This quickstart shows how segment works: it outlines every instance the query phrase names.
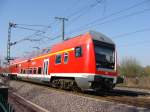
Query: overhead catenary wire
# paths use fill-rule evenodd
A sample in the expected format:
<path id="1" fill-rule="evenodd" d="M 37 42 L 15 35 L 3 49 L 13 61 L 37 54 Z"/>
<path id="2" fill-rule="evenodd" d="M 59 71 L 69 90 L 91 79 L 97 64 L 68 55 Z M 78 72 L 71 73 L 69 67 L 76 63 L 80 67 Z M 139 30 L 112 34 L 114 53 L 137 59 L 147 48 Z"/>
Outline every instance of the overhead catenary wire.
<path id="1" fill-rule="evenodd" d="M 25 27 L 17 26 L 14 27 L 16 28 L 23 29 L 27 30 L 40 32 L 45 33 L 44 31 L 33 29 Z"/>
<path id="2" fill-rule="evenodd" d="M 34 39 L 33 37 L 42 35 L 42 34 L 46 33 L 49 28 L 51 28 L 50 25 L 46 26 L 47 25 L 38 25 L 24 24 L 15 24 L 16 29 L 17 28 L 24 29 L 28 30 L 35 31 L 32 35 L 29 35 L 15 42 L 17 42 L 18 43 L 24 41 L 32 41 L 30 42 L 37 41 L 41 41 L 38 39 Z M 44 28 L 42 30 L 38 30 L 24 27 L 21 26 L 36 26 L 40 27 L 39 26 Z M 33 38 L 33 39 L 32 40 L 32 38 Z"/>
<path id="3" fill-rule="evenodd" d="M 71 18 L 70 19 L 72 18 L 83 11 L 88 10 L 86 9 L 91 9 L 92 8 L 100 2 L 102 0 L 98 1 L 100 0 L 96 0 L 96 3 L 92 3 L 92 4 L 85 6 L 82 8 L 81 8 L 78 10 L 74 12 L 67 16 L 67 18 Z"/>
<path id="4" fill-rule="evenodd" d="M 15 24 L 15 28 L 21 28 L 21 29 L 31 30 L 31 31 L 35 31 L 33 34 L 29 35 L 21 39 L 11 43 L 12 45 L 14 45 L 24 41 L 38 42 L 37 41 L 40 41 L 40 39 L 36 39 L 32 37 L 37 36 L 37 35 L 39 36 L 45 33 L 46 33 L 46 30 L 48 30 L 48 28 L 50 28 L 50 26 L 44 26 L 43 30 L 35 30 L 36 29 L 26 28 L 26 27 L 22 27 L 22 26 L 20 26 L 21 24 Z M 18 26 L 19 25 L 19 26 Z M 44 30 L 44 31 L 43 31 Z"/>
<path id="5" fill-rule="evenodd" d="M 19 23 L 15 24 L 16 26 L 21 28 L 24 29 L 31 30 L 31 28 L 28 27 L 40 27 L 44 29 L 43 30 L 39 30 L 33 29 L 33 31 L 39 32 L 43 32 L 48 29 L 51 28 L 51 24 L 52 24 L 56 23 L 54 22 L 50 23 L 49 25 L 45 25 L 33 24 L 22 24 L 24 23 L 20 24 L 21 23 L 17 24 Z M 26 28 L 23 26 L 25 26 L 29 26 Z"/>
<path id="6" fill-rule="evenodd" d="M 31 39 L 29 37 L 33 37 L 35 35 L 35 36 L 40 36 L 46 32 L 41 30 L 36 30 L 37 29 L 27 28 L 27 27 L 23 27 L 23 26 L 29 26 L 29 27 L 48 27 L 44 25 L 32 25 L 32 24 L 16 24 L 17 25 L 16 28 L 25 29 L 25 30 L 35 31 L 35 33 L 33 33 L 33 35 L 30 35 L 31 36 L 25 37 L 26 38 L 20 39 L 20 40 L 16 41 L 18 43 L 26 40 L 26 41 L 38 41 L 41 40 L 42 38 L 39 39 Z M 59 35 L 53 38 L 50 39 L 53 40 L 57 39 L 59 37 Z M 41 36 L 49 39 L 49 37 L 43 36 Z M 98 4 L 99 0 L 96 0 Z M 92 8 L 92 5 L 95 5 L 93 4 L 91 5 Z M 48 26 L 49 27 L 49 26 Z"/>
<path id="7" fill-rule="evenodd" d="M 150 28 L 142 28 L 144 29 L 139 29 L 134 31 L 121 34 L 119 34 L 111 37 L 114 39 L 117 39 L 123 37 L 136 34 L 137 33 L 145 32 L 150 31 Z M 46 38 L 52 40 L 54 40 L 60 37 L 62 35 L 58 35 L 52 38 L 47 36 L 41 35 L 43 38 L 39 38 L 41 39 Z"/>
<path id="8" fill-rule="evenodd" d="M 103 11 L 102 14 L 104 16 L 106 11 L 107 5 L 107 0 L 105 0 L 104 5 Z"/>
<path id="9" fill-rule="evenodd" d="M 110 20 L 106 21 L 103 22 L 98 24 L 98 25 L 107 24 L 105 23 L 116 21 L 122 19 L 126 19 L 128 17 L 136 15 L 143 13 L 147 11 L 150 11 L 150 7 L 149 9 L 145 9 L 140 11 L 134 12 L 130 14 L 118 17 Z M 45 35 L 45 38 L 48 38 L 50 40 L 54 40 L 60 37 L 60 35 L 55 36 L 54 38 L 46 37 Z M 145 31 L 146 30 L 150 30 L 148 29 L 142 29 L 139 31 L 140 30 L 136 31 L 135 32 L 142 32 L 144 30 Z M 73 32 L 68 32 L 70 33 L 66 33 L 68 34 L 75 33 Z M 134 33 L 134 32 L 130 32 L 130 33 Z M 123 35 L 127 35 L 129 34 L 125 34 Z M 94 26 L 89 26 L 92 27 Z M 96 23 L 95 25 L 97 25 Z M 80 30 L 82 30 L 81 28 Z M 89 28 L 89 27 L 88 26 L 88 28 Z"/>
<path id="10" fill-rule="evenodd" d="M 103 0 L 96 0 L 96 3 L 91 4 L 87 7 L 82 10 L 77 11 L 74 15 L 67 17 L 70 18 L 71 23 L 73 21 L 74 21 L 78 20 L 80 17 L 84 15 L 88 12 L 93 8 L 102 3 Z"/>
<path id="11" fill-rule="evenodd" d="M 142 10 L 138 11 L 125 15 L 115 18 L 109 20 L 99 23 L 95 23 L 90 25 L 85 28 L 79 28 L 69 32 L 66 34 L 72 34 L 79 31 L 83 31 L 83 30 L 91 28 L 99 25 L 99 26 L 105 24 L 109 24 L 107 23 L 113 22 L 124 19 L 128 19 L 126 18 L 130 17 L 141 14 L 145 12 L 146 12 L 150 11 L 150 8 L 149 8 Z"/>
<path id="12" fill-rule="evenodd" d="M 109 20 L 105 21 L 101 23 L 92 25 L 87 28 L 89 28 L 94 26 L 99 25 L 107 24 L 108 22 L 112 22 L 122 19 L 127 19 L 125 18 L 130 17 L 136 15 L 141 14 L 145 12 L 150 11 L 150 8 L 146 9 L 140 11 L 137 11 L 127 15 L 122 16 Z M 84 29 L 81 29 L 83 28 L 79 29 L 78 30 L 67 33 L 68 34 L 72 34 L 77 31 L 80 30 L 80 31 Z M 56 39 L 60 36 L 58 34 L 56 37 L 51 40 L 54 40 Z M 50 40 L 52 39 L 50 38 L 49 38 Z M 146 29 L 145 28 L 145 30 L 146 30 Z"/>
<path id="13" fill-rule="evenodd" d="M 77 0 L 71 4 L 65 11 L 66 12 L 67 12 L 71 10 L 72 10 L 72 9 L 77 7 L 81 1 L 82 0 Z M 68 16 L 69 16 L 69 15 L 68 14 Z"/>
<path id="14" fill-rule="evenodd" d="M 29 36 L 21 39 L 14 42 L 11 42 L 10 44 L 11 46 L 25 41 L 36 42 L 41 40 L 38 39 L 32 39 L 28 37 L 31 37 L 33 35 L 29 35 Z"/>
<path id="15" fill-rule="evenodd" d="M 48 38 L 45 36 L 45 38 L 49 39 L 49 40 L 54 40 L 61 36 L 60 35 L 58 35 L 52 38 L 51 37 L 48 37 Z M 134 7 L 140 6 L 140 5 L 136 5 Z M 93 26 L 91 26 L 92 24 L 89 24 L 90 25 L 90 27 L 93 27 Z M 104 24 L 104 23 L 99 23 L 99 24 Z M 140 3 L 137 4 L 139 4 L 142 3 L 141 1 Z M 106 18 L 107 16 L 106 16 L 105 19 L 108 19 Z M 148 1 L 148 0 L 145 0 L 145 1 Z M 143 3 L 146 3 L 143 1 Z M 119 12 L 118 14 L 122 12 Z M 96 23 L 93 24 L 96 25 Z M 132 9 L 131 7 L 130 9 Z M 133 7 L 133 6 L 132 6 Z M 113 16 L 113 15 L 112 15 Z M 119 20 L 119 19 L 118 19 Z M 109 22 L 109 21 L 108 21 Z M 106 23 L 107 23 L 107 22 Z M 44 37 L 44 36 L 43 37 Z"/>
<path id="16" fill-rule="evenodd" d="M 104 19 L 108 19 L 107 18 L 115 15 L 128 10 L 134 8 L 143 4 L 150 1 L 150 0 L 145 0 L 143 1 L 138 3 L 131 6 L 127 8 L 116 12 L 102 18 L 100 20 Z M 97 4 L 103 1 L 99 0 L 96 0 L 96 3 L 94 3 L 84 7 L 83 9 L 86 9 L 86 7 L 91 7 L 92 8 L 93 7 Z M 32 26 L 36 26 L 43 27 L 46 25 L 37 25 L 23 24 L 17 24 L 19 25 Z M 76 15 L 78 12 L 81 12 L 81 10 L 79 10 L 69 15 L 70 16 Z M 52 40 L 53 40 L 59 37 L 59 36 L 54 37 L 56 38 L 52 38 Z M 37 30 L 37 31 L 35 34 L 36 36 L 37 32 L 41 31 L 39 30 Z M 88 25 L 92 24 L 90 23 L 88 24 L 86 25 Z M 97 22 L 95 21 L 94 21 L 92 22 Z M 98 18 L 97 21 L 99 20 Z M 33 30 L 35 31 L 34 28 Z M 25 27 L 25 29 L 26 29 L 26 28 Z M 27 27 L 27 29 L 28 29 L 28 28 Z M 69 32 L 69 34 L 70 34 L 70 33 Z"/>
<path id="17" fill-rule="evenodd" d="M 36 34 L 34 35 L 44 37 L 39 39 L 39 40 L 43 40 L 41 39 L 46 38 L 53 41 L 53 40 L 57 39 L 62 35 L 58 35 L 52 38 L 53 37 L 47 36 L 46 36 L 42 34 L 40 35 Z M 130 35 L 135 33 L 136 31 L 131 32 L 122 34 L 120 34 L 112 37 L 116 38 L 119 38 L 121 36 L 125 36 Z M 117 13 L 115 14 L 113 14 L 108 16 L 102 17 L 104 18 L 100 20 L 103 20 L 108 19 L 110 17 L 117 15 Z M 142 3 L 143 2 L 138 3 L 139 5 L 134 5 L 134 7 L 132 6 L 133 7 L 128 9 L 130 9 L 134 8 L 141 5 L 140 4 L 141 3 L 142 4 L 147 2 L 142 1 L 144 2 Z M 87 25 L 91 27 L 92 24 L 96 25 L 96 21 L 92 23 L 87 23 L 90 25 Z M 122 13 L 121 12 L 121 9 L 120 12 L 118 11 L 117 10 L 118 14 Z M 142 31 L 141 31 L 137 30 L 137 32 L 144 32 Z M 104 23 L 98 23 L 101 24 L 106 24 Z M 122 9 L 122 12 L 126 11 L 125 10 L 123 11 Z M 146 28 L 145 30 L 147 31 Z M 144 0 L 146 1 L 148 0 Z M 127 11 L 127 8 L 126 10 Z M 140 14 L 141 14 L 141 13 L 140 12 Z M 128 15 L 128 17 L 129 17 L 129 16 Z M 118 18 L 118 20 L 119 20 L 119 19 Z M 98 20 L 97 19 L 97 21 L 98 21 Z M 116 19 L 116 21 L 117 21 L 117 20 Z M 109 22 L 109 21 L 108 20 L 108 22 Z M 106 21 L 106 23 L 107 23 L 107 22 Z M 92 27 L 93 27 L 93 26 L 92 25 Z M 141 28 L 141 30 L 142 30 L 142 29 Z"/>
<path id="18" fill-rule="evenodd" d="M 89 27 L 91 27 L 104 24 L 109 22 L 113 22 L 118 20 L 125 19 L 128 17 L 129 17 L 141 14 L 145 12 L 146 12 L 150 11 L 150 8 L 148 8 L 143 10 L 142 10 L 131 13 L 126 15 L 122 16 L 109 20 L 105 21 L 101 23 L 94 24 Z"/>
<path id="19" fill-rule="evenodd" d="M 42 37 L 44 37 L 39 39 L 43 40 L 41 39 L 46 38 L 47 38 L 47 39 L 52 41 L 53 40 L 57 39 L 62 36 L 60 35 L 62 34 L 58 35 L 54 37 L 53 38 L 48 36 L 42 35 L 40 36 Z"/>
<path id="20" fill-rule="evenodd" d="M 139 6 L 145 3 L 150 2 L 150 0 L 144 0 L 144 1 L 137 3 L 124 9 L 118 11 L 110 14 L 101 18 L 99 18 L 95 20 L 94 21 L 87 24 L 83 26 L 81 26 L 78 28 L 74 30 L 67 33 L 68 34 L 73 34 L 73 33 L 78 31 L 81 30 L 86 29 L 82 27 L 85 27 L 86 25 L 86 27 L 92 24 L 93 24 L 98 21 L 98 22 L 102 20 L 104 20 L 111 17 L 119 14 L 123 12 L 125 12 L 129 10 Z M 68 17 L 69 18 L 74 15 L 75 15 L 80 12 L 82 11 L 80 10 L 77 11 L 73 13 L 66 17 Z M 82 9 L 86 9 L 87 6 L 86 6 Z M 57 34 L 56 38 L 54 38 L 55 40 L 58 36 Z M 101 2 L 103 1 L 99 1 L 97 2 Z M 92 3 L 91 7 L 93 5 Z"/>
<path id="21" fill-rule="evenodd" d="M 150 40 L 146 40 L 148 41 L 144 41 L 132 43 L 128 44 L 120 45 L 119 44 L 117 48 L 127 47 L 131 47 L 142 46 L 148 44 L 146 45 L 150 45 Z"/>
<path id="22" fill-rule="evenodd" d="M 134 31 L 121 34 L 114 36 L 111 37 L 114 39 L 121 39 L 119 38 L 124 37 L 132 35 L 139 33 L 146 32 L 150 31 L 150 28 L 142 28 L 144 29 L 139 29 Z M 134 47 L 135 46 L 149 44 L 150 46 L 150 40 L 145 41 L 137 42 L 127 44 L 117 45 L 119 49 L 119 47 L 128 47 L 133 46 Z"/>
<path id="23" fill-rule="evenodd" d="M 69 19 L 68 23 L 69 23 L 73 22 L 77 20 L 82 16 L 86 14 L 88 12 L 93 8 L 97 6 L 97 5 L 102 3 L 104 0 L 95 0 L 95 2 L 80 9 L 74 12 L 67 16 L 65 17 Z"/>
<path id="24" fill-rule="evenodd" d="M 80 30 L 81 28 L 81 30 L 88 27 L 89 26 L 93 24 L 96 24 L 96 22 L 101 22 L 99 21 L 105 20 L 111 17 L 115 16 L 119 14 L 127 11 L 142 5 L 146 3 L 150 2 L 150 0 L 144 0 L 144 1 L 137 3 L 128 7 L 124 9 L 122 9 L 118 11 L 112 13 L 103 17 L 97 19 L 91 22 L 77 28 L 70 32 L 76 32 Z M 69 34 L 70 34 L 70 33 L 69 32 Z"/>
<path id="25" fill-rule="evenodd" d="M 134 31 L 130 32 L 117 35 L 113 36 L 111 37 L 115 39 L 116 39 L 127 36 L 132 35 L 138 33 L 150 31 L 150 28 L 143 28 L 145 29 L 141 29 Z"/>
<path id="26" fill-rule="evenodd" d="M 21 26 L 19 25 L 23 26 L 36 27 L 51 27 L 46 25 L 42 25 L 30 24 L 15 24 L 17 25 Z"/>
<path id="27" fill-rule="evenodd" d="M 83 9 L 85 12 L 85 8 L 86 10 L 89 9 L 88 10 L 95 7 L 96 6 L 102 2 L 104 0 L 96 0 L 96 3 L 93 3 L 89 5 L 84 7 Z M 75 17 L 76 18 L 71 17 L 74 16 L 77 14 L 82 12 L 81 9 L 67 16 L 67 18 L 74 18 L 72 19 L 71 20 L 72 22 L 75 18 L 75 20 L 80 17 L 81 17 L 81 14 Z M 47 36 L 43 36 L 44 38 L 48 38 L 50 40 L 54 40 L 60 37 L 60 35 L 58 35 L 56 36 L 52 38 L 51 38 Z M 88 7 L 89 7 L 90 8 L 88 8 Z M 41 36 L 42 36 L 42 35 L 41 34 Z"/>
<path id="28" fill-rule="evenodd" d="M 121 10 L 115 12 L 103 17 L 97 19 L 85 25 L 86 26 L 88 26 L 92 24 L 100 21 L 103 20 L 107 19 L 113 16 L 115 16 L 123 12 L 125 12 L 132 9 L 142 5 L 143 4 L 148 3 L 146 2 L 150 2 L 150 0 L 145 0 L 143 1 L 133 5 Z"/>

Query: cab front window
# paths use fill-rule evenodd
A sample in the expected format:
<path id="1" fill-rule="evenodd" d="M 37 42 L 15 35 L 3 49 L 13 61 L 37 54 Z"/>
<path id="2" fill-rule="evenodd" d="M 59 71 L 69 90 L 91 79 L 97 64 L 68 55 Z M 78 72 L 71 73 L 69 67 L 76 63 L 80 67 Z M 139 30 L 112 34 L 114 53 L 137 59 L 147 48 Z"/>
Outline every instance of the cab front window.
<path id="1" fill-rule="evenodd" d="M 95 52 L 96 64 L 97 69 L 101 68 L 110 69 L 114 69 L 115 65 L 115 49 L 113 45 L 110 45 L 106 43 L 98 43 L 100 44 L 95 44 L 94 47 Z"/>

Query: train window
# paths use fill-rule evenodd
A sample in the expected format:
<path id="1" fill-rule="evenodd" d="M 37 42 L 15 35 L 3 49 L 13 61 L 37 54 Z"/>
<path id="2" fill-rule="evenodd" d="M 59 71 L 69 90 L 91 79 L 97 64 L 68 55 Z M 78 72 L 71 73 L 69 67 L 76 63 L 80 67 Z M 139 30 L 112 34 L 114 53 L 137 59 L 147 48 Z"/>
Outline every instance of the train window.
<path id="1" fill-rule="evenodd" d="M 33 70 L 33 74 L 36 74 L 36 70 L 37 71 L 35 67 Z"/>
<path id="2" fill-rule="evenodd" d="M 26 74 L 29 74 L 29 72 L 27 68 L 26 70 Z"/>
<path id="3" fill-rule="evenodd" d="M 23 74 L 25 74 L 25 70 L 23 70 Z"/>
<path id="4" fill-rule="evenodd" d="M 23 69 L 21 69 L 20 73 L 23 73 Z"/>
<path id="5" fill-rule="evenodd" d="M 28 69 L 28 73 L 31 74 L 32 74 L 32 69 Z"/>
<path id="6" fill-rule="evenodd" d="M 81 57 L 82 55 L 82 50 L 81 45 L 80 47 L 76 47 L 75 50 L 75 56 L 77 57 Z"/>
<path id="7" fill-rule="evenodd" d="M 65 64 L 68 63 L 68 53 L 66 53 L 68 52 L 64 53 L 64 62 Z"/>
<path id="8" fill-rule="evenodd" d="M 27 70 L 26 68 L 25 73 L 28 74 L 28 69 Z"/>
<path id="9" fill-rule="evenodd" d="M 58 64 L 62 63 L 61 62 L 61 54 L 57 54 L 56 57 L 55 63 Z"/>
<path id="10" fill-rule="evenodd" d="M 42 68 L 40 67 L 38 67 L 38 74 L 41 74 L 42 70 Z"/>

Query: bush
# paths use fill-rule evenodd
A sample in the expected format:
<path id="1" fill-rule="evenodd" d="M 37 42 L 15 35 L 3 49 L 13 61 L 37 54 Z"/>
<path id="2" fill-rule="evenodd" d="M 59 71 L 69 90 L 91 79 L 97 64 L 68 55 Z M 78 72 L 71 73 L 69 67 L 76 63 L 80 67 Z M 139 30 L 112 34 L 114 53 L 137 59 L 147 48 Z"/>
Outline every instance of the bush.
<path id="1" fill-rule="evenodd" d="M 131 58 L 124 58 L 121 63 L 119 69 L 121 75 L 128 77 L 138 77 L 143 75 L 143 69 L 141 65 L 139 63 L 135 58 L 129 57 Z"/>

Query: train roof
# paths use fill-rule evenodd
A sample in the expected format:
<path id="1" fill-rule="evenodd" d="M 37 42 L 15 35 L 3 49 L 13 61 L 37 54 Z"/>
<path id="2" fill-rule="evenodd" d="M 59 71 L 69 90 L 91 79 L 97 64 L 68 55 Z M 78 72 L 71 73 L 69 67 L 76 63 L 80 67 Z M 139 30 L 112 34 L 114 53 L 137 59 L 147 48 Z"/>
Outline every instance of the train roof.
<path id="1" fill-rule="evenodd" d="M 89 34 L 93 40 L 97 40 L 102 42 L 111 44 L 115 44 L 112 39 L 105 35 L 101 33 L 96 31 L 91 30 L 85 33 L 86 34 Z M 66 39 L 67 40 L 74 39 L 72 38 L 77 38 L 79 36 L 84 35 L 84 34 L 80 34 L 80 35 L 70 38 Z"/>
<path id="2" fill-rule="evenodd" d="M 56 44 L 52 46 L 47 49 L 43 49 L 41 52 L 40 50 L 41 54 L 36 53 L 38 54 L 36 56 L 32 56 L 27 58 L 17 59 L 11 62 L 13 63 L 22 62 L 23 60 L 27 60 L 40 56 L 44 55 L 50 52 L 53 53 L 53 52 L 57 52 L 57 51 L 65 49 L 76 46 L 77 45 L 81 44 L 81 45 L 86 43 L 89 38 L 93 39 L 94 40 L 100 41 L 105 43 L 114 44 L 114 42 L 108 37 L 101 33 L 94 31 L 89 31 L 85 33 L 74 37 L 72 38 L 70 38 L 66 40 Z"/>
<path id="3" fill-rule="evenodd" d="M 88 33 L 92 36 L 93 40 L 96 40 L 101 41 L 107 43 L 114 44 L 114 43 L 110 38 L 103 34 L 99 32 L 93 31 L 89 31 Z"/>

